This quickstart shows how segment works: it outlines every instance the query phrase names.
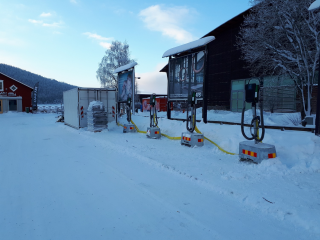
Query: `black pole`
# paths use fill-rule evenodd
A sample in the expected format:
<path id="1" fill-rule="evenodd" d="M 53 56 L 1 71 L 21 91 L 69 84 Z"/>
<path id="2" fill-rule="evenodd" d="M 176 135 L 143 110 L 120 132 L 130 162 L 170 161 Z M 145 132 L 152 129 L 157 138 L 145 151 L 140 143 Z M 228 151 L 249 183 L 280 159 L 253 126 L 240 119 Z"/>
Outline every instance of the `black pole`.
<path id="1" fill-rule="evenodd" d="M 167 105 L 167 119 L 171 119 L 171 103 L 168 98 Z"/>
<path id="2" fill-rule="evenodd" d="M 207 123 L 207 109 L 208 104 L 207 103 L 208 93 L 207 88 L 208 90 L 208 83 L 207 79 L 206 79 L 208 75 L 207 72 L 207 61 L 208 49 L 206 44 L 205 52 L 204 67 L 203 72 L 204 70 L 203 79 L 203 105 L 202 116 L 204 123 Z"/>
<path id="3" fill-rule="evenodd" d="M 320 138 L 320 91 L 319 87 L 320 83 L 320 54 L 319 54 L 318 77 L 318 82 L 317 91 L 318 89 L 317 98 L 317 103 L 316 118 L 315 131 L 315 135 L 319 136 Z"/>

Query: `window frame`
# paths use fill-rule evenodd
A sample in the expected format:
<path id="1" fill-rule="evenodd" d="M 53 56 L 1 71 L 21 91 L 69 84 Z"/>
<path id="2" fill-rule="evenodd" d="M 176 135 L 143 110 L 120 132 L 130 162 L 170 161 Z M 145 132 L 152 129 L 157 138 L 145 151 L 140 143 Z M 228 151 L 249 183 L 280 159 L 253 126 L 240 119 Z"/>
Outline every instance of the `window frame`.
<path id="1" fill-rule="evenodd" d="M 4 91 L 4 80 L 0 80 L 2 88 L 0 88 L 0 91 Z"/>

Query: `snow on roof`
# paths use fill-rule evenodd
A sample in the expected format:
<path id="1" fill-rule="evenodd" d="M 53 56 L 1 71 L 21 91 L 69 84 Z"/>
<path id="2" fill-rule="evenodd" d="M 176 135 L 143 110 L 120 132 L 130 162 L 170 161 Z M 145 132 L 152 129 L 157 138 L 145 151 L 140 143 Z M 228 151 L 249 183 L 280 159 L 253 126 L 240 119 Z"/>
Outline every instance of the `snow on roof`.
<path id="1" fill-rule="evenodd" d="M 91 110 L 95 107 L 97 107 L 101 110 L 105 109 L 104 108 L 104 106 L 103 102 L 97 101 L 94 101 L 90 102 L 88 109 L 88 111 L 93 111 Z"/>
<path id="2" fill-rule="evenodd" d="M 190 42 L 186 44 L 178 46 L 179 47 L 172 48 L 168 50 L 163 54 L 162 58 L 174 55 L 178 53 L 180 53 L 189 50 L 199 47 L 203 46 L 214 40 L 216 38 L 213 36 L 207 36 L 209 37 L 202 38 L 192 42 Z"/>
<path id="3" fill-rule="evenodd" d="M 320 7 L 320 0 L 317 0 L 311 4 L 308 10 L 310 10 L 308 11 L 314 10 Z"/>
<path id="4" fill-rule="evenodd" d="M 130 63 L 120 67 L 114 70 L 114 73 L 116 73 L 124 71 L 133 67 L 137 65 L 138 64 L 134 61 Z"/>

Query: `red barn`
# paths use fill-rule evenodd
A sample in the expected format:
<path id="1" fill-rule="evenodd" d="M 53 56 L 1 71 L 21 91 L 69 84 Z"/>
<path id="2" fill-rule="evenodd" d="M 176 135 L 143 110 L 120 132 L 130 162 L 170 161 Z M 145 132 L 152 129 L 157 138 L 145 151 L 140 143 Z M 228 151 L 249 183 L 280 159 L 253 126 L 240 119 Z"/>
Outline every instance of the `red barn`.
<path id="1" fill-rule="evenodd" d="M 6 112 L 11 111 L 15 111 L 20 112 L 25 111 L 26 106 L 31 108 L 32 104 L 31 99 L 32 101 L 32 94 L 33 88 L 10 77 L 0 72 L 0 114 Z"/>
<path id="2" fill-rule="evenodd" d="M 158 112 L 161 111 L 159 112 L 163 111 L 167 111 L 167 97 L 161 96 L 157 97 L 156 98 L 156 108 Z M 149 111 L 150 109 L 150 98 L 143 98 L 142 101 L 143 111 Z"/>

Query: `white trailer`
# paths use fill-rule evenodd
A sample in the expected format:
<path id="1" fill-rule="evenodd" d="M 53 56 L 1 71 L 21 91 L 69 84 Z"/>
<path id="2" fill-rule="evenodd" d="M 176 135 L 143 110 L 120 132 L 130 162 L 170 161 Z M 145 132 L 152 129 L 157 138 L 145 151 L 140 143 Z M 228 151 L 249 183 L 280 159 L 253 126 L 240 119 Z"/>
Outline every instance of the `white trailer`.
<path id="1" fill-rule="evenodd" d="M 75 88 L 70 90 L 63 92 L 64 114 L 64 121 L 66 125 L 73 127 L 77 129 L 87 127 L 87 110 L 89 105 L 91 101 L 102 101 L 105 107 L 105 110 L 108 114 L 108 122 L 115 121 L 116 116 L 115 112 L 116 112 L 116 89 L 91 88 Z"/>

